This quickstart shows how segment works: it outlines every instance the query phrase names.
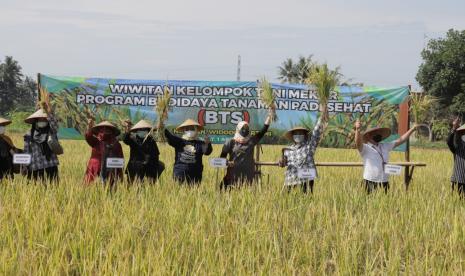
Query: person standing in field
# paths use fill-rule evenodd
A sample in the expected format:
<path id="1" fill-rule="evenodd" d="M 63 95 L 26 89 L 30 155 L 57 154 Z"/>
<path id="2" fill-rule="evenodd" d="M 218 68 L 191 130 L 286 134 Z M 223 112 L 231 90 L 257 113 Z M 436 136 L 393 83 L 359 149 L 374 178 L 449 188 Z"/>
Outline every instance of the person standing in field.
<path id="1" fill-rule="evenodd" d="M 0 181 L 4 178 L 14 178 L 13 159 L 13 155 L 21 150 L 16 148 L 12 141 L 10 137 L 5 134 L 5 129 L 7 125 L 11 124 L 11 120 L 8 120 L 0 117 Z"/>
<path id="2" fill-rule="evenodd" d="M 248 122 L 244 121 L 239 122 L 236 127 L 236 131 L 234 137 L 231 139 L 227 140 L 223 146 L 220 156 L 222 158 L 228 158 L 228 166 L 226 174 L 220 185 L 221 189 L 228 189 L 235 185 L 250 185 L 256 178 L 256 174 L 254 156 L 254 148 L 265 135 L 269 128 L 274 110 L 274 109 L 269 108 L 268 115 L 261 130 L 252 136 Z"/>
<path id="3" fill-rule="evenodd" d="M 309 135 L 309 130 L 304 127 L 296 127 L 286 132 L 285 137 L 293 143 L 289 148 L 284 149 L 284 154 L 283 159 L 278 163 L 282 167 L 287 167 L 285 174 L 285 180 L 284 185 L 288 187 L 288 191 L 290 191 L 294 188 L 301 187 L 303 193 L 307 193 L 308 188 L 310 188 L 310 193 L 313 193 L 314 179 L 317 175 L 314 159 L 315 153 L 321 137 L 327 124 L 329 116 L 328 111 L 326 106 L 320 106 L 321 114 L 313 130 L 311 135 Z"/>
<path id="4" fill-rule="evenodd" d="M 92 149 L 91 156 L 87 166 L 84 180 L 85 184 L 89 184 L 99 177 L 103 183 L 109 183 L 111 188 L 117 180 L 122 179 L 122 168 L 107 168 L 107 158 L 124 158 L 122 148 L 117 138 L 120 133 L 117 127 L 107 121 L 104 121 L 94 126 L 94 122 L 93 119 L 88 119 L 88 128 L 85 134 L 86 141 Z"/>
<path id="5" fill-rule="evenodd" d="M 155 182 L 164 170 L 164 164 L 159 161 L 159 157 L 160 153 L 156 142 L 150 133 L 152 126 L 146 120 L 141 120 L 135 125 L 133 127 L 131 121 L 127 120 L 125 122 L 125 132 L 123 135 L 123 142 L 130 147 L 130 156 L 126 171 L 129 182 L 132 183 L 136 180 L 142 181 L 145 177 L 151 182 Z"/>
<path id="6" fill-rule="evenodd" d="M 389 153 L 395 148 L 406 142 L 412 134 L 417 128 L 416 124 L 398 139 L 392 142 L 384 143 L 380 143 L 391 135 L 391 130 L 388 128 L 377 127 L 369 129 L 363 133 L 363 138 L 360 132 L 361 124 L 358 119 L 355 124 L 355 140 L 356 146 L 363 160 L 364 171 L 363 176 L 365 187 L 368 194 L 382 186 L 386 193 L 389 188 L 388 174 L 385 173 L 385 166 L 389 161 Z"/>
<path id="7" fill-rule="evenodd" d="M 205 134 L 204 141 L 198 139 L 199 132 L 204 128 L 199 123 L 191 119 L 188 119 L 175 129 L 178 131 L 183 132 L 182 138 L 173 134 L 167 129 L 165 129 L 165 136 L 169 145 L 175 149 L 175 162 L 173 170 L 173 176 L 174 180 L 179 182 L 182 184 L 195 185 L 199 185 L 202 179 L 203 168 L 202 155 L 210 155 L 213 149 L 209 137 Z"/>
<path id="8" fill-rule="evenodd" d="M 26 123 L 31 124 L 31 129 L 24 137 L 24 154 L 31 154 L 31 162 L 27 167 L 27 175 L 28 179 L 37 180 L 45 180 L 58 181 L 59 175 L 58 167 L 59 165 L 57 154 L 63 154 L 62 149 L 58 142 L 57 131 L 58 133 L 58 123 L 49 105 L 45 104 L 45 110 L 41 108 L 24 120 Z M 57 150 L 56 147 L 61 148 Z"/>
<path id="9" fill-rule="evenodd" d="M 460 126 L 460 121 L 457 117 L 453 122 L 452 130 L 448 137 L 447 142 L 448 146 L 450 150 L 453 154 L 454 159 L 453 172 L 451 178 L 452 190 L 455 190 L 456 187 L 461 198 L 465 197 L 465 125 Z"/>

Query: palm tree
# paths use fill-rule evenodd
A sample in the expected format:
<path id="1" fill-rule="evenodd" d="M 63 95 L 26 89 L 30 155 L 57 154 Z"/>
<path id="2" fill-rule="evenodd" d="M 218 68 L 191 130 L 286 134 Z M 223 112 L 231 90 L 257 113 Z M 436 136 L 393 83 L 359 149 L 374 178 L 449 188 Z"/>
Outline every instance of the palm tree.
<path id="1" fill-rule="evenodd" d="M 278 79 L 280 79 L 282 83 L 291 83 L 295 80 L 296 76 L 295 68 L 293 60 L 291 58 L 287 58 L 282 64 L 282 65 L 278 67 L 279 73 Z"/>
<path id="2" fill-rule="evenodd" d="M 6 56 L 5 59 L 4 63 L 0 64 L 0 84 L 4 87 L 2 88 L 11 89 L 16 88 L 18 84 L 22 82 L 23 73 L 22 75 L 21 70 L 22 69 L 18 62 L 14 60 L 12 56 Z"/>
<path id="3" fill-rule="evenodd" d="M 312 60 L 312 55 L 308 56 L 309 57 L 300 56 L 297 63 L 295 65 L 296 77 L 295 81 L 298 83 L 303 84 L 308 77 L 309 76 L 309 72 L 313 65 L 314 64 Z"/>

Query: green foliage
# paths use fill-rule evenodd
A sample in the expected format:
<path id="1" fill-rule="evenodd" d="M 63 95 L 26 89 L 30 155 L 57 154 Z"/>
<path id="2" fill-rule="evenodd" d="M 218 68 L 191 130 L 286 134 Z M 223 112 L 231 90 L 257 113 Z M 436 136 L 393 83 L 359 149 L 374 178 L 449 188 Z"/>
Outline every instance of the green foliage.
<path id="1" fill-rule="evenodd" d="M 300 56 L 296 62 L 290 58 L 286 59 L 282 64 L 282 65 L 278 67 L 278 79 L 280 79 L 282 83 L 291 83 L 304 84 L 308 76 L 309 71 L 313 65 L 312 55 L 308 56 L 309 57 Z"/>
<path id="2" fill-rule="evenodd" d="M 461 106 L 457 105 L 453 105 L 451 109 L 447 109 L 453 102 L 456 96 L 465 93 L 465 30 L 460 31 L 451 29 L 447 33 L 445 38 L 433 39 L 429 41 L 427 46 L 422 52 L 423 63 L 420 66 L 416 78 L 419 83 L 427 93 L 439 98 L 441 105 L 437 108 L 443 118 L 448 117 L 448 111 L 458 112 Z M 463 97 L 454 101 L 463 103 Z"/>
<path id="3" fill-rule="evenodd" d="M 8 116 L 4 116 L 8 118 L 13 122 L 11 124 L 7 126 L 7 131 L 10 132 L 20 133 L 24 134 L 26 132 L 30 129 L 30 125 L 25 123 L 24 120 L 32 113 L 32 109 L 28 111 L 13 111 L 8 114 Z"/>
<path id="4" fill-rule="evenodd" d="M 449 122 L 444 120 L 434 122 L 432 127 L 432 131 L 434 135 L 437 140 L 445 140 L 450 130 Z"/>
<path id="5" fill-rule="evenodd" d="M 31 77 L 24 77 L 21 71 L 22 69 L 18 62 L 10 56 L 6 56 L 4 62 L 0 64 L 0 114 L 4 114 L 13 110 L 25 111 L 33 108 L 35 104 L 36 87 L 36 83 Z"/>

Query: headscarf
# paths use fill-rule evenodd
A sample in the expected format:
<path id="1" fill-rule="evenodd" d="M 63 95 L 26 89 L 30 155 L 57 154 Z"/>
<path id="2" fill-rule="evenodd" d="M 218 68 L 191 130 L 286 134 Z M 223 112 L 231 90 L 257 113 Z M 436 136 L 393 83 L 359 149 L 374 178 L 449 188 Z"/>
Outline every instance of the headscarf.
<path id="1" fill-rule="evenodd" d="M 247 137 L 243 137 L 240 133 L 240 129 L 241 130 L 243 126 L 248 125 L 248 122 L 244 121 L 242 121 L 238 123 L 236 127 L 236 131 L 233 139 L 237 142 L 243 144 L 247 143 L 249 141 L 250 137 L 250 132 L 249 135 Z"/>

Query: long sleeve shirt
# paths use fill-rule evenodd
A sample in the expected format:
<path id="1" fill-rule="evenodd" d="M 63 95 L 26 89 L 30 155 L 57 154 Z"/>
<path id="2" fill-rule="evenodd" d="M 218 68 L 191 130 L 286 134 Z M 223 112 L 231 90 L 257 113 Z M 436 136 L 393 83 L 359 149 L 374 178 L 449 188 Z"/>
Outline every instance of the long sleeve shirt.
<path id="1" fill-rule="evenodd" d="M 461 138 L 459 134 L 455 131 L 448 136 L 447 143 L 450 150 L 453 154 L 454 159 L 453 172 L 451 177 L 451 181 L 459 183 L 465 183 L 465 142 Z"/>
<path id="2" fill-rule="evenodd" d="M 285 175 L 285 185 L 297 185 L 302 184 L 303 181 L 298 177 L 298 170 L 305 168 L 316 169 L 314 160 L 314 156 L 323 131 L 324 125 L 322 122 L 322 118 L 320 117 L 312 132 L 310 139 L 300 144 L 294 144 L 290 146 L 288 150 L 284 152 L 287 162 L 287 167 Z"/>

